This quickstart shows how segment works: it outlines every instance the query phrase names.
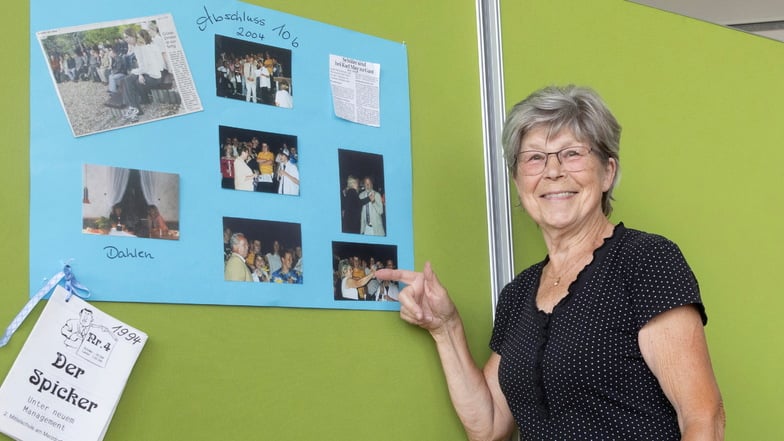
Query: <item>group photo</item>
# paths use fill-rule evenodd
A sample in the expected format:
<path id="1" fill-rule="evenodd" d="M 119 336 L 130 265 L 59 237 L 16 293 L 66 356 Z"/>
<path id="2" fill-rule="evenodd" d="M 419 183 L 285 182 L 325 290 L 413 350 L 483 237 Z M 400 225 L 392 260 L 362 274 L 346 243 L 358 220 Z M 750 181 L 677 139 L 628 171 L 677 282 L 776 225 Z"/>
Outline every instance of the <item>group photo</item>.
<path id="1" fill-rule="evenodd" d="M 215 34 L 215 57 L 216 61 L 215 76 L 216 96 L 285 108 L 293 108 L 293 95 L 291 65 L 291 51 L 289 50 L 228 37 Z"/>
<path id="2" fill-rule="evenodd" d="M 225 126 L 218 126 L 220 149 L 221 188 L 228 189 L 299 196 L 300 178 L 298 164 L 300 160 L 296 136 Z"/>
<path id="3" fill-rule="evenodd" d="M 252 282 L 264 282 L 286 284 L 303 284 L 303 254 L 300 224 L 265 220 L 223 217 L 223 226 L 224 280 L 229 281 Z"/>
<path id="4" fill-rule="evenodd" d="M 376 301 L 384 301 L 397 302 L 401 286 L 397 281 L 377 279 L 375 275 L 377 270 L 386 269 L 395 269 L 397 262 L 397 246 L 343 242 L 332 242 L 333 262 L 333 284 L 335 300 Z"/>

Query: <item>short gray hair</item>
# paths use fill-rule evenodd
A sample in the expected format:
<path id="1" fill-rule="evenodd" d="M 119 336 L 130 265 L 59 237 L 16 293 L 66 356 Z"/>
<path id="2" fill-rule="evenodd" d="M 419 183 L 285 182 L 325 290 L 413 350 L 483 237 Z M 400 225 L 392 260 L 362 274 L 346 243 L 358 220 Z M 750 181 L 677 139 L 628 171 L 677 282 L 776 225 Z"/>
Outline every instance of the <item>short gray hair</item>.
<path id="1" fill-rule="evenodd" d="M 247 240 L 244 234 L 240 232 L 236 233 L 234 233 L 230 238 L 230 246 L 232 250 L 236 249 L 239 244 L 244 240 L 247 241 Z"/>
<path id="2" fill-rule="evenodd" d="M 602 195 L 602 210 L 608 217 L 612 210 L 612 192 L 618 181 L 620 174 L 619 154 L 621 127 L 599 95 L 591 88 L 569 85 L 564 87 L 549 86 L 536 91 L 514 106 L 507 116 L 502 135 L 502 142 L 506 163 L 512 175 L 517 176 L 517 153 L 526 134 L 538 127 L 547 127 L 550 134 L 557 134 L 566 129 L 570 130 L 577 139 L 588 144 L 598 154 L 602 164 L 607 164 L 611 157 L 616 161 L 616 173 L 610 189 Z"/>

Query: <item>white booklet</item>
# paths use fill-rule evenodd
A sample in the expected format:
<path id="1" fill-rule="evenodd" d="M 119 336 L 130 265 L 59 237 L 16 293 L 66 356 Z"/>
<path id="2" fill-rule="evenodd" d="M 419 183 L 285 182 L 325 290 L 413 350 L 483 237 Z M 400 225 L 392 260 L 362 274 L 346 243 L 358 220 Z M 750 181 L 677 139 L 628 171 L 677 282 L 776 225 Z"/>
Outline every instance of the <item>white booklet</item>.
<path id="1" fill-rule="evenodd" d="M 0 432 L 19 440 L 30 441 L 87 441 L 103 439 L 131 371 L 147 339 L 146 334 L 104 313 L 75 295 L 69 297 L 66 289 L 57 286 L 7 376 L 0 387 Z"/>

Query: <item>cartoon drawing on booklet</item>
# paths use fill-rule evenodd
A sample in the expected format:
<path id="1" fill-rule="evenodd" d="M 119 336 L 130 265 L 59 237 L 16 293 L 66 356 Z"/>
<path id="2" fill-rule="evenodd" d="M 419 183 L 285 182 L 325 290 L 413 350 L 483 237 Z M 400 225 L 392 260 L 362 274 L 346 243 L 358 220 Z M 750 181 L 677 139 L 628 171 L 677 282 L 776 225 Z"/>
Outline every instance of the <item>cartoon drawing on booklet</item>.
<path id="1" fill-rule="evenodd" d="M 114 344 L 118 338 L 105 326 L 94 323 L 93 312 L 87 308 L 83 308 L 79 314 L 79 318 L 68 319 L 61 330 L 61 334 L 65 337 L 64 345 L 76 351 L 77 355 L 98 366 L 105 367 L 109 357 L 114 348 Z"/>

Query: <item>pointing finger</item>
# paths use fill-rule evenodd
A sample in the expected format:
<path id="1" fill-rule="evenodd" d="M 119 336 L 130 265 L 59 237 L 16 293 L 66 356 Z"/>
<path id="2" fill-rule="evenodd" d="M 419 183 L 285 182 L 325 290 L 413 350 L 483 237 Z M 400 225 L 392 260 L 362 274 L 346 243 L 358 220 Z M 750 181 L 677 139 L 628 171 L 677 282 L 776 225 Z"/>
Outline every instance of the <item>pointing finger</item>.
<path id="1" fill-rule="evenodd" d="M 414 283 L 420 273 L 414 271 L 395 269 L 380 269 L 376 271 L 376 278 L 382 280 L 393 280 L 400 281 L 404 283 L 409 285 Z"/>

